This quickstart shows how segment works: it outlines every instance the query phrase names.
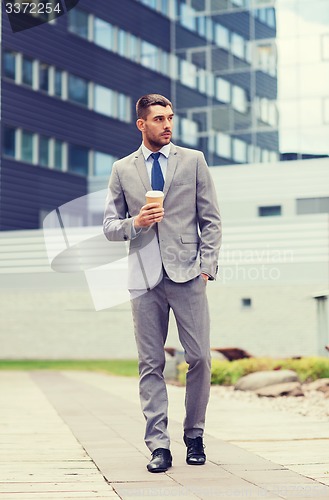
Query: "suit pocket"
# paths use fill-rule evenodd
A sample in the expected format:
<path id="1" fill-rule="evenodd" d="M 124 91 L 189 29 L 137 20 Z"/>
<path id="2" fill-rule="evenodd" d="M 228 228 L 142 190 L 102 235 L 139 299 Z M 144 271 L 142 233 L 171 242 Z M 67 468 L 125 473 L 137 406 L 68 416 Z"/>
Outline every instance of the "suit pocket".
<path id="1" fill-rule="evenodd" d="M 182 180 L 177 180 L 172 182 L 172 185 L 175 186 L 183 186 L 187 185 L 189 186 L 194 185 L 195 187 L 195 179 L 180 179 Z"/>

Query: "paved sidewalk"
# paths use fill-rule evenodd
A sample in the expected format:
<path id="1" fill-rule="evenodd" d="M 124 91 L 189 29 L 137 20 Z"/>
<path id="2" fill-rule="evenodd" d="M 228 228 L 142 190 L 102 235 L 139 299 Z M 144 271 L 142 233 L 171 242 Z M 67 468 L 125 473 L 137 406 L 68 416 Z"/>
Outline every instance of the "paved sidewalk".
<path id="1" fill-rule="evenodd" d="M 137 380 L 83 372 L 0 372 L 0 500 L 105 499 L 119 498 L 133 500 L 146 498 L 215 499 L 245 498 L 252 499 L 329 498 L 329 423 L 296 415 L 259 408 L 246 402 L 222 400 L 213 392 L 208 411 L 207 434 L 205 438 L 208 461 L 204 467 L 192 467 L 185 464 L 185 447 L 182 442 L 182 421 L 184 413 L 184 388 L 169 386 L 170 416 L 170 431 L 172 438 L 173 467 L 166 474 L 149 474 L 146 469 L 150 454 L 143 443 L 144 423 L 139 404 Z"/>

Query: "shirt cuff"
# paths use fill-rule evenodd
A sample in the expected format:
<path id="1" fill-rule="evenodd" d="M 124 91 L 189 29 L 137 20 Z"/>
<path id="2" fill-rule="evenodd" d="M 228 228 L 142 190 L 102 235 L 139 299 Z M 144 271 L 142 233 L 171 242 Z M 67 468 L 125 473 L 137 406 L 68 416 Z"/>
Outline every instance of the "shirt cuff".
<path id="1" fill-rule="evenodd" d="M 131 231 L 130 237 L 131 235 L 131 239 L 133 239 L 137 236 L 139 235 L 139 234 L 142 230 L 142 228 L 140 228 L 136 230 L 135 225 L 134 227 L 134 222 L 135 218 L 133 216 L 132 220 Z"/>

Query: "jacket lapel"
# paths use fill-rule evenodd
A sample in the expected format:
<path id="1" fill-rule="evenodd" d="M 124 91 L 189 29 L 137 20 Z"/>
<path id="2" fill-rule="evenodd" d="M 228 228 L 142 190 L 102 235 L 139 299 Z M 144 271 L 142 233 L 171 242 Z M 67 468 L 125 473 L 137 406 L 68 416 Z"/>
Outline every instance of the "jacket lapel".
<path id="1" fill-rule="evenodd" d="M 164 199 L 169 189 L 175 173 L 177 166 L 177 151 L 176 146 L 172 144 L 170 152 L 168 159 L 167 169 L 165 182 L 164 187 Z"/>
<path id="2" fill-rule="evenodd" d="M 145 161 L 141 148 L 136 152 L 135 157 L 135 163 L 137 170 L 146 192 L 152 189 L 151 186 L 146 167 L 145 162 Z"/>

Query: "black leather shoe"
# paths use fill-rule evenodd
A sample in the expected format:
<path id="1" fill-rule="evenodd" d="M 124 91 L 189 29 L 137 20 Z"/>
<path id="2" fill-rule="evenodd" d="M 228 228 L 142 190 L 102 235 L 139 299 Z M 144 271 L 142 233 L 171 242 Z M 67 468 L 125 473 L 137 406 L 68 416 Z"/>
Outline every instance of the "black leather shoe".
<path id="1" fill-rule="evenodd" d="M 206 456 L 204 452 L 204 448 L 203 441 L 202 437 L 193 438 L 189 438 L 184 435 L 184 441 L 187 447 L 187 451 L 186 460 L 187 464 L 192 465 L 201 465 L 205 464 L 206 460 Z"/>
<path id="2" fill-rule="evenodd" d="M 170 452 L 170 450 L 162 448 L 157 448 L 157 449 L 153 451 L 151 460 L 147 466 L 148 471 L 154 473 L 167 471 L 172 465 L 172 456 Z"/>

